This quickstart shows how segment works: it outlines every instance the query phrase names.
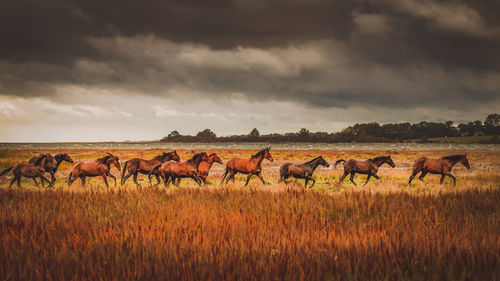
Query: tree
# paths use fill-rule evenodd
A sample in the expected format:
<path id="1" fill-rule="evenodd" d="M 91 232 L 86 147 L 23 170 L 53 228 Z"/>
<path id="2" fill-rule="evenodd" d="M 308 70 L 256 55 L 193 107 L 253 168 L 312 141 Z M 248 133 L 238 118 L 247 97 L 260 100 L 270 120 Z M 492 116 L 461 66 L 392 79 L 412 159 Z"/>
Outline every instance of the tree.
<path id="1" fill-rule="evenodd" d="M 249 137 L 253 137 L 256 138 L 260 137 L 260 132 L 255 128 L 253 128 L 249 135 L 251 136 Z"/>
<path id="2" fill-rule="evenodd" d="M 500 134 L 500 114 L 491 114 L 489 115 L 488 115 L 484 123 L 484 125 L 485 133 L 488 135 L 496 135 Z"/>
<path id="3" fill-rule="evenodd" d="M 171 131 L 168 136 L 168 138 L 174 138 L 179 137 L 181 136 L 179 132 L 176 130 L 172 131 Z"/>
<path id="4" fill-rule="evenodd" d="M 209 129 L 207 128 L 208 129 L 204 129 L 204 130 L 197 133 L 197 137 L 204 138 L 216 138 L 216 134 Z"/>

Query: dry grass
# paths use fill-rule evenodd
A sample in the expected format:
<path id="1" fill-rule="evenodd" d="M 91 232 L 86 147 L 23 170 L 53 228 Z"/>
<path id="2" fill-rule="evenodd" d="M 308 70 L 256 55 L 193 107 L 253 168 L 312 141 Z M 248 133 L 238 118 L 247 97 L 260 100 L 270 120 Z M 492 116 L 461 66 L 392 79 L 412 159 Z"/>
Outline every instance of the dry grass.
<path id="1" fill-rule="evenodd" d="M 92 180 L 87 189 L 80 189 L 78 182 L 69 188 L 59 179 L 55 191 L 33 187 L 29 181 L 23 181 L 23 188 L 8 189 L 4 181 L 0 189 L 0 280 L 7 280 L 253 280 L 500 280 L 500 181 L 498 155 L 490 152 L 476 152 L 469 157 L 473 170 L 456 169 L 458 182 L 455 188 L 449 183 L 442 186 L 437 185 L 438 178 L 429 178 L 427 185 L 417 182 L 409 189 L 403 189 L 413 154 L 434 155 L 438 152 L 392 152 L 395 162 L 402 170 L 385 169 L 380 172 L 384 182 L 372 182 L 364 189 L 347 183 L 340 188 L 333 185 L 341 170 L 319 170 L 315 190 L 302 190 L 301 183 L 287 186 L 276 184 L 277 174 L 271 163 L 266 163 L 264 177 L 271 183 L 263 187 L 255 180 L 247 189 L 242 189 L 242 178 L 234 187 L 220 188 L 212 185 L 198 189 L 189 181 L 183 181 L 183 188 L 136 187 L 130 182 L 126 186 L 105 189 L 99 178 Z M 307 159 L 321 153 L 314 151 L 279 151 L 273 154 L 278 163 Z M 34 154 L 39 151 L 0 150 L 0 165 L 5 166 Z M 343 155 L 339 152 L 321 152 L 331 160 L 337 157 L 369 157 L 370 153 L 361 151 Z M 115 151 L 124 160 L 142 153 L 146 159 L 159 151 Z M 95 158 L 103 153 L 98 151 L 78 151 L 78 159 Z M 251 151 L 218 151 L 225 160 L 234 155 L 246 156 Z M 68 175 L 70 165 L 64 164 L 58 178 Z M 181 151 L 181 158 L 186 159 L 192 151 Z M 218 183 L 219 176 L 216 172 L 211 178 Z M 363 176 L 356 180 L 362 184 Z"/>

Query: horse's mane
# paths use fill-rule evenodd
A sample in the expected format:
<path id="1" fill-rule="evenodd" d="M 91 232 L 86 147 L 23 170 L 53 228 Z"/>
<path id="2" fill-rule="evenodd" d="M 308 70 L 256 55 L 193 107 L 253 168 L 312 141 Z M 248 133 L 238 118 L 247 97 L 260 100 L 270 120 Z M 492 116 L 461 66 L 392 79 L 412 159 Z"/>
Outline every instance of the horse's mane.
<path id="1" fill-rule="evenodd" d="M 199 153 L 198 153 L 194 155 L 193 156 L 190 160 L 192 161 L 196 161 L 200 156 L 201 158 L 201 155 L 205 152 L 201 152 Z"/>
<path id="2" fill-rule="evenodd" d="M 114 156 L 108 155 L 105 156 L 101 158 L 98 158 L 97 161 L 98 162 L 102 164 L 106 164 L 108 159 Z"/>
<path id="3" fill-rule="evenodd" d="M 58 153 L 60 154 L 57 154 L 53 157 L 57 160 L 66 158 L 65 157 L 66 153 Z"/>
<path id="4" fill-rule="evenodd" d="M 265 153 L 266 149 L 264 149 L 258 152 L 254 155 L 252 155 L 253 158 L 263 155 Z"/>
<path id="5" fill-rule="evenodd" d="M 458 161 L 464 157 L 466 156 L 464 155 L 448 155 L 450 156 L 445 156 L 441 158 L 446 159 L 452 161 Z"/>
<path id="6" fill-rule="evenodd" d="M 317 157 L 311 160 L 304 163 L 305 164 L 309 164 L 321 158 L 322 158 L 322 156 L 318 156 L 320 157 Z"/>
<path id="7" fill-rule="evenodd" d="M 41 154 L 36 160 L 34 164 L 34 165 L 39 166 L 40 166 L 40 165 L 44 159 L 45 159 L 49 156 L 46 154 Z"/>
<path id="8" fill-rule="evenodd" d="M 158 155 L 153 158 L 154 159 L 158 160 L 167 156 L 169 154 L 165 152 L 162 153 Z"/>
<path id="9" fill-rule="evenodd" d="M 385 160 L 389 157 L 387 156 L 379 156 L 374 158 L 368 159 L 374 161 Z"/>
<path id="10" fill-rule="evenodd" d="M 218 154 L 215 153 L 212 153 L 208 156 L 210 157 Z"/>

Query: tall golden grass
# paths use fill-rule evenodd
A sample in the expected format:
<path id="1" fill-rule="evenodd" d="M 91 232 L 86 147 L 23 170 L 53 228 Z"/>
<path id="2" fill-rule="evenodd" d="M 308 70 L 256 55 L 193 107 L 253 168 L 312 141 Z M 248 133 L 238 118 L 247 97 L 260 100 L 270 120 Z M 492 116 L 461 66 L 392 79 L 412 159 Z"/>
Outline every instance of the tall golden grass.
<path id="1" fill-rule="evenodd" d="M 405 192 L 372 193 L 360 191 L 331 194 L 315 191 L 290 188 L 278 193 L 252 188 L 246 190 L 182 188 L 178 189 L 148 188 L 136 188 L 101 190 L 89 189 L 84 192 L 60 189 L 52 190 L 28 189 L 0 189 L 0 279 L 5 280 L 403 280 L 500 280 L 500 188 L 471 189 L 443 193 L 418 195 Z"/>

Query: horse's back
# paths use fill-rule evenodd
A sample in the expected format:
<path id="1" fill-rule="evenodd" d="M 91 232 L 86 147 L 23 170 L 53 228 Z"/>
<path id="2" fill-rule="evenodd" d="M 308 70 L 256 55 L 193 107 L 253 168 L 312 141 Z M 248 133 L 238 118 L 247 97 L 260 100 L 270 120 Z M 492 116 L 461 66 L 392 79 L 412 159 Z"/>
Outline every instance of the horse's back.
<path id="1" fill-rule="evenodd" d="M 280 173 L 281 175 L 286 174 L 289 172 L 289 167 L 293 164 L 289 162 L 286 162 L 288 163 L 283 163 L 285 164 L 281 165 L 280 169 Z"/>

